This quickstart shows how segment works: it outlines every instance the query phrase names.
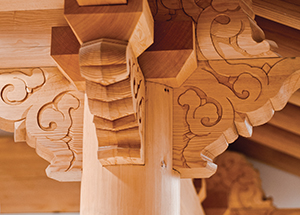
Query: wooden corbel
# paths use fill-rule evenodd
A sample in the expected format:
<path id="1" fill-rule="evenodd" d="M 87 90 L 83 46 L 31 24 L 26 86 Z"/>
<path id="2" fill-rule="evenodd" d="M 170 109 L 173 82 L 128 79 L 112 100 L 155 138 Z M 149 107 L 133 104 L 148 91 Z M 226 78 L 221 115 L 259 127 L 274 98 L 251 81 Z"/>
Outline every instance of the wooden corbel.
<path id="1" fill-rule="evenodd" d="M 96 5 L 90 4 L 90 1 L 65 0 L 65 15 L 70 27 L 52 28 L 52 56 L 68 78 L 81 90 L 85 90 L 90 110 L 93 115 L 98 138 L 98 158 L 102 165 L 125 164 L 144 164 L 144 144 L 145 84 L 144 76 L 140 69 L 137 58 L 153 41 L 153 21 L 147 1 L 133 0 L 127 4 L 107 5 L 100 6 L 101 2 Z M 84 3 L 85 7 L 78 5 L 79 1 Z M 66 60 L 75 64 L 66 65 Z M 85 87 L 80 83 L 85 79 Z"/>
<path id="2" fill-rule="evenodd" d="M 61 181 L 81 181 L 82 154 L 83 94 L 78 91 L 56 68 L 33 68 L 31 69 L 14 69 L 0 70 L 0 90 L 1 88 L 0 107 L 1 111 L 0 116 L 0 127 L 4 130 L 14 132 L 15 141 L 19 142 L 26 141 L 28 145 L 36 149 L 37 154 L 51 163 L 46 170 L 48 177 Z"/>
<path id="3" fill-rule="evenodd" d="M 195 26 L 194 45 L 197 56 L 196 69 L 192 70 L 180 70 L 175 75 L 171 70 L 164 71 L 165 77 L 161 77 L 161 73 L 148 73 L 146 55 L 152 51 L 150 47 L 140 58 L 141 67 L 145 75 L 145 79 L 166 84 L 173 88 L 173 168 L 180 172 L 182 178 L 199 178 L 208 177 L 215 173 L 217 167 L 213 162 L 214 158 L 225 150 L 229 143 L 233 142 L 239 135 L 249 137 L 252 133 L 252 127 L 263 124 L 270 120 L 274 112 L 282 109 L 293 92 L 299 88 L 300 64 L 300 58 L 280 58 L 272 49 L 277 47 L 274 42 L 265 40 L 263 31 L 255 24 L 251 1 L 236 0 L 232 1 L 215 0 L 209 3 L 205 1 L 172 1 L 166 0 L 158 1 L 150 0 L 150 4 L 155 23 L 168 22 L 192 21 Z M 165 58 L 165 64 L 174 60 Z M 170 77 L 177 78 L 176 82 L 170 81 Z M 159 64 L 153 63 L 153 67 L 160 68 Z M 173 37 L 177 37 L 174 29 L 173 31 Z M 172 35 L 168 31 L 165 36 Z M 162 48 L 159 52 L 167 52 Z"/>

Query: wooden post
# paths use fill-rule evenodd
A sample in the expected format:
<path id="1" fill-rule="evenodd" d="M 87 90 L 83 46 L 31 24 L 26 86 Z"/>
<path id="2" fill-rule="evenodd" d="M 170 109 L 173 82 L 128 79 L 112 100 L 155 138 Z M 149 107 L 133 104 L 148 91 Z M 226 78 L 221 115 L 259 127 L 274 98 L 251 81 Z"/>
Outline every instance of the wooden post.
<path id="1" fill-rule="evenodd" d="M 113 215 L 117 214 L 128 215 L 138 214 L 149 215 L 180 215 L 180 177 L 178 173 L 173 171 L 172 166 L 172 90 L 160 84 L 150 83 L 146 83 L 146 122 L 145 161 L 145 165 L 128 165 L 110 166 L 102 167 L 97 157 L 98 142 L 95 127 L 92 121 L 93 117 L 89 110 L 88 102 L 85 102 L 84 124 L 83 157 L 83 172 L 81 202 L 81 215 L 96 214 L 106 214 Z"/>

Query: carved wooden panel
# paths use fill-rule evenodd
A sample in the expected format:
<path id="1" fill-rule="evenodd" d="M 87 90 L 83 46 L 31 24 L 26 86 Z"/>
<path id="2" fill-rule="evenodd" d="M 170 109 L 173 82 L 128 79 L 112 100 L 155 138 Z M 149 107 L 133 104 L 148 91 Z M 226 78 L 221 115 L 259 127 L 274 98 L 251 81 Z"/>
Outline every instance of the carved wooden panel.
<path id="1" fill-rule="evenodd" d="M 14 69 L 0 70 L 0 86 L 1 92 L 0 107 L 1 111 L 0 116 L 0 125 L 1 129 L 15 132 L 15 141 L 26 141 L 28 145 L 34 148 L 39 155 L 50 163 L 46 171 L 49 177 L 61 181 L 77 181 L 81 179 L 82 149 L 83 97 L 82 93 L 78 92 L 74 86 L 70 84 L 56 68 L 33 68 L 31 69 Z"/>
<path id="2" fill-rule="evenodd" d="M 143 152 L 144 138 L 144 134 L 143 130 L 144 126 L 145 98 L 145 81 L 137 61 L 130 46 L 126 42 L 115 40 L 101 39 L 83 44 L 79 52 L 80 60 L 80 67 L 82 76 L 86 78 L 86 92 L 88 99 L 90 111 L 94 116 L 94 122 L 96 127 L 99 147 L 98 152 L 98 157 L 102 165 L 119 164 L 143 164 L 144 160 Z"/>
<path id="3" fill-rule="evenodd" d="M 185 82 L 180 88 L 174 89 L 174 141 L 173 151 L 174 167 L 180 172 L 182 177 L 205 177 L 209 176 L 215 172 L 216 166 L 212 163 L 214 158 L 225 150 L 228 144 L 232 142 L 240 135 L 247 137 L 251 136 L 252 132 L 252 127 L 265 123 L 270 120 L 275 111 L 283 108 L 291 94 L 300 87 L 299 76 L 300 78 L 300 62 L 299 58 L 269 58 L 271 59 L 241 60 L 231 60 L 209 61 L 199 62 L 198 68 Z"/>
<path id="4" fill-rule="evenodd" d="M 154 19 L 162 21 L 193 20 L 196 27 L 196 36 L 197 56 L 199 60 L 214 59 L 233 59 L 267 57 L 276 57 L 277 55 L 270 51 L 270 45 L 275 46 L 274 42 L 264 40 L 264 32 L 259 28 L 254 20 L 254 13 L 252 9 L 252 2 L 249 0 L 245 1 L 241 0 L 233 0 L 229 1 L 219 0 L 208 1 L 204 0 L 197 1 L 191 0 L 160 0 L 148 0 Z"/>

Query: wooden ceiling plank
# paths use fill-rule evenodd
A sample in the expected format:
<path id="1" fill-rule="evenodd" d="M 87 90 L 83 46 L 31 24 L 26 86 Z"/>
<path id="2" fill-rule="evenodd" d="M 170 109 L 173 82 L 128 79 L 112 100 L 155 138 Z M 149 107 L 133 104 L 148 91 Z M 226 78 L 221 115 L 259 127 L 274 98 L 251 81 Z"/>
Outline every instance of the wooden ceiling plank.
<path id="1" fill-rule="evenodd" d="M 295 134 L 300 135 L 300 107 L 291 104 L 287 104 L 285 108 L 282 110 L 278 112 L 276 112 L 272 118 L 268 123 L 272 125 L 287 131 L 291 132 Z"/>
<path id="2" fill-rule="evenodd" d="M 64 5 L 64 0 L 50 0 L 52 1 L 46 0 L 38 0 L 40 1 L 32 0 L 25 0 L 27 1 L 21 0 L 1 0 L 0 3 L 0 11 L 11 11 L 30 10 L 49 9 L 63 9 Z"/>
<path id="3" fill-rule="evenodd" d="M 266 124 L 266 125 L 254 128 L 253 135 L 250 139 L 261 144 L 271 148 L 287 154 L 295 157 L 296 158 L 300 159 L 300 136 L 271 125 L 270 124 Z"/>
<path id="4" fill-rule="evenodd" d="M 256 14 L 263 17 L 277 22 L 297 29 L 300 29 L 300 7 L 299 5 L 288 2 L 277 0 L 253 0 L 253 9 L 255 13 Z"/>
<path id="5" fill-rule="evenodd" d="M 294 104 L 292 105 L 300 106 L 300 90 L 298 90 L 293 94 L 292 95 L 289 100 L 289 103 Z"/>
<path id="6" fill-rule="evenodd" d="M 259 26 L 260 27 L 262 28 L 265 34 L 266 39 L 270 40 L 275 41 L 278 47 L 274 49 L 274 51 L 283 57 L 291 57 L 300 56 L 300 43 L 299 39 L 300 35 L 300 31 L 296 29 L 264 18 L 259 16 L 256 16 L 255 20 Z"/>
<path id="7" fill-rule="evenodd" d="M 270 165 L 287 172 L 300 176 L 300 159 L 294 157 L 261 144 L 247 138 L 240 137 L 238 140 L 233 143 L 229 145 L 229 150 L 240 152 L 247 156 L 258 160 L 262 162 Z"/>
<path id="8" fill-rule="evenodd" d="M 127 0 L 77 0 L 78 4 L 81 6 L 99 5 L 105 5 L 122 4 L 126 4 L 127 2 Z"/>

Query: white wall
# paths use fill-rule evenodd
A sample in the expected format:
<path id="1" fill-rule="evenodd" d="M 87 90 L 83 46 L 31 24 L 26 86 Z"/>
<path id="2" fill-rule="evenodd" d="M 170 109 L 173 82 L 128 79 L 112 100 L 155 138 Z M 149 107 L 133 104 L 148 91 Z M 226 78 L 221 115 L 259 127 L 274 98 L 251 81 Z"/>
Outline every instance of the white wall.
<path id="1" fill-rule="evenodd" d="M 274 205 L 279 208 L 300 208 L 300 177 L 281 170 L 277 169 L 273 167 L 257 161 L 253 159 L 247 159 L 252 163 L 255 168 L 259 170 L 262 182 L 262 186 L 266 196 L 268 197 L 272 197 Z"/>

